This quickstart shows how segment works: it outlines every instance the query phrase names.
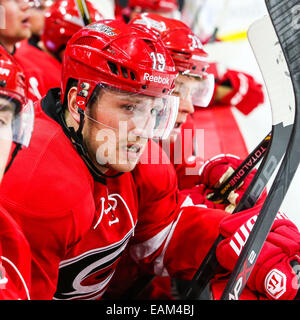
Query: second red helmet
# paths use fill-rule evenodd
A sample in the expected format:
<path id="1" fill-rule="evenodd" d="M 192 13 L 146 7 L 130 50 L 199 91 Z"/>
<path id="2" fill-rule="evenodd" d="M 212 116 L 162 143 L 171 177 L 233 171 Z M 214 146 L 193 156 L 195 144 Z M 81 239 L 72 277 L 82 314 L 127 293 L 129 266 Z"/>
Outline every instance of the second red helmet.
<path id="1" fill-rule="evenodd" d="M 84 27 L 84 23 L 78 8 L 75 0 L 59 0 L 51 6 L 45 15 L 45 25 L 44 30 L 42 35 L 42 39 L 45 46 L 50 52 L 57 53 L 64 49 L 69 39 L 79 30 Z M 100 21 L 104 18 L 99 11 L 87 0 L 86 3 L 92 22 Z"/>

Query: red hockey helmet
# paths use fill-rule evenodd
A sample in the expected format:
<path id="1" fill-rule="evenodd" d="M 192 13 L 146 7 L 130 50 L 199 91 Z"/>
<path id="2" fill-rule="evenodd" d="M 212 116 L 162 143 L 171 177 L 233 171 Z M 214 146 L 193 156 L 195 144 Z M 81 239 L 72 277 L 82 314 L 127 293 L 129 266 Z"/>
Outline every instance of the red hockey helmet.
<path id="1" fill-rule="evenodd" d="M 199 88 L 195 92 L 193 99 L 194 105 L 204 107 L 208 105 L 213 94 L 214 88 L 214 78 L 212 74 L 207 74 L 206 70 L 209 66 L 207 55 L 199 38 L 193 33 L 189 27 L 179 20 L 168 18 L 162 16 L 154 13 L 143 13 L 138 15 L 130 21 L 129 25 L 140 25 L 145 26 L 155 32 L 161 39 L 171 55 L 174 61 L 177 70 L 183 74 L 201 78 L 203 81 L 199 82 Z"/>
<path id="2" fill-rule="evenodd" d="M 155 97 L 164 102 L 163 110 L 167 113 L 159 113 L 164 119 L 158 119 L 166 131 L 173 125 L 177 115 L 178 103 L 171 94 L 174 88 L 177 72 L 172 59 L 162 42 L 154 33 L 145 27 L 138 28 L 116 20 L 104 20 L 98 23 L 94 23 L 87 26 L 74 35 L 68 43 L 65 53 L 62 71 L 62 104 L 66 98 L 67 85 L 70 79 L 78 79 L 78 91 L 77 104 L 80 109 L 84 110 L 96 86 L 113 88 L 127 93 Z M 163 136 L 161 130 L 159 136 Z"/>
<path id="3" fill-rule="evenodd" d="M 129 0 L 128 5 L 128 7 L 133 8 L 140 8 L 141 11 L 150 10 L 154 12 L 165 12 L 163 13 L 171 12 L 175 10 L 178 10 L 178 4 L 177 0 Z"/>
<path id="4" fill-rule="evenodd" d="M 81 16 L 75 0 L 59 0 L 51 6 L 45 15 L 45 25 L 42 37 L 43 42 L 46 47 L 50 52 L 57 53 L 63 49 L 64 49 L 69 39 L 79 30 L 85 25 Z M 99 21 L 103 19 L 103 17 L 99 11 L 87 0 L 86 2 L 89 13 L 92 21 L 94 22 Z"/>
<path id="5" fill-rule="evenodd" d="M 0 45 L 0 98 L 13 102 L 15 106 L 15 110 L 14 119 L 12 124 L 13 134 L 13 141 L 24 146 L 28 146 L 32 134 L 34 114 L 32 103 L 27 100 L 27 86 L 25 81 L 25 77 L 21 68 L 11 55 Z M 0 111 L 3 107 L 3 103 L 0 103 Z"/>

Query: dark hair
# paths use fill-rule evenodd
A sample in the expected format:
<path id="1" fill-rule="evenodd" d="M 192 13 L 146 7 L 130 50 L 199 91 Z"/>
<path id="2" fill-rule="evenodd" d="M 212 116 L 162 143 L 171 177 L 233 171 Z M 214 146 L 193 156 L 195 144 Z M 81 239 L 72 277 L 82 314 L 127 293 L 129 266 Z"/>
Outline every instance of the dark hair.
<path id="1" fill-rule="evenodd" d="M 14 115 L 17 115 L 21 110 L 21 105 L 19 101 L 14 98 L 12 98 L 12 97 L 1 94 L 0 93 L 0 98 L 2 98 L 9 101 L 9 102 L 13 103 L 14 109 Z"/>

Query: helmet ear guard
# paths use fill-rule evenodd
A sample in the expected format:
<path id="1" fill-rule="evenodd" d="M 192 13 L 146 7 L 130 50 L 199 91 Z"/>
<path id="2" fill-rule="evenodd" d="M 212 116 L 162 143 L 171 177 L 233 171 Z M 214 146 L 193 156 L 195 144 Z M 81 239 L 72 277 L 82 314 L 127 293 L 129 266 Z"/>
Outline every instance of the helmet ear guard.
<path id="1" fill-rule="evenodd" d="M 84 112 L 87 104 L 87 99 L 90 95 L 89 91 L 91 87 L 89 83 L 87 82 L 83 82 L 79 81 L 78 84 L 77 91 L 76 104 L 79 112 Z"/>

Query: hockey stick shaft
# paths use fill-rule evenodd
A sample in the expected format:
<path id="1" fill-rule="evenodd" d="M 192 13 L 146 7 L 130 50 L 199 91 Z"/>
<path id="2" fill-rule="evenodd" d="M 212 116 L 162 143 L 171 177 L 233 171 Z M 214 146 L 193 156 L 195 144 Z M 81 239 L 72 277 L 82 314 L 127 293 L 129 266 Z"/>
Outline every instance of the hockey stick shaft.
<path id="1" fill-rule="evenodd" d="M 76 0 L 76 3 L 80 14 L 85 26 L 90 25 L 88 24 L 92 23 L 92 22 L 87 5 L 85 0 Z"/>
<path id="2" fill-rule="evenodd" d="M 240 295 L 248 280 L 264 243 L 275 219 L 276 215 L 285 196 L 299 164 L 300 158 L 300 152 L 299 148 L 300 140 L 300 60 L 299 56 L 300 44 L 300 33 L 299 28 L 297 29 L 292 27 L 291 14 L 292 10 L 298 5 L 297 0 L 265 0 L 275 30 L 278 36 L 285 58 L 287 61 L 294 88 L 294 92 L 296 100 L 295 119 L 292 133 L 286 153 L 267 198 L 257 219 L 229 280 L 221 297 L 222 300 L 239 299 Z"/>
<path id="3" fill-rule="evenodd" d="M 211 201 L 218 203 L 224 202 L 227 198 L 230 192 L 238 187 L 238 186 L 247 176 L 263 157 L 269 145 L 270 140 L 271 136 L 270 132 L 261 142 L 247 157 L 235 171 L 225 180 L 209 199 Z"/>

